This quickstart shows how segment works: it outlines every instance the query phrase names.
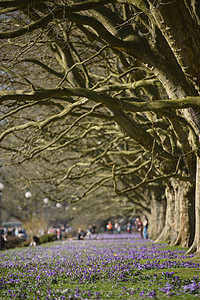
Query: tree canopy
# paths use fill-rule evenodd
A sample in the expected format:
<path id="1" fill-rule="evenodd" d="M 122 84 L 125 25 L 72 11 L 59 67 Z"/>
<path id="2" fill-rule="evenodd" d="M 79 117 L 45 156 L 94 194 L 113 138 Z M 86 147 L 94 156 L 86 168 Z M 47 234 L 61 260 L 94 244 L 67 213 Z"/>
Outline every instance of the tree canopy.
<path id="1" fill-rule="evenodd" d="M 199 232 L 191 220 L 198 209 L 199 201 L 197 194 L 197 168 L 199 153 L 199 132 L 200 128 L 199 115 L 200 98 L 199 94 L 200 8 L 198 2 L 189 0 L 163 1 L 144 0 L 138 1 L 67 1 L 62 0 L 52 1 L 35 0 L 23 1 L 0 1 L 1 25 L 0 35 L 2 56 L 1 63 L 0 118 L 2 131 L 0 135 L 1 159 L 4 172 L 17 164 L 23 175 L 23 180 L 19 186 L 22 190 L 34 184 L 46 195 L 49 188 L 57 200 L 77 203 L 87 196 L 90 203 L 96 200 L 90 194 L 102 189 L 102 198 L 109 197 L 105 191 L 109 191 L 114 204 L 125 201 L 131 205 L 120 206 L 119 210 L 125 209 L 130 214 L 134 212 L 152 213 L 149 207 L 150 203 L 161 203 L 165 192 L 165 205 L 169 205 L 169 198 L 173 196 L 176 215 L 172 221 L 178 224 L 175 236 L 171 227 L 171 237 L 164 235 L 170 223 L 166 213 L 165 224 L 163 219 L 163 236 L 176 243 L 185 243 L 190 246 L 195 240 L 193 249 L 197 249 Z M 182 225 L 187 223 L 188 235 L 181 238 Z M 183 207 L 182 198 L 188 195 L 188 206 Z M 189 212 L 189 206 L 193 207 L 193 213 Z M 196 215 L 196 223 L 200 218 Z"/>

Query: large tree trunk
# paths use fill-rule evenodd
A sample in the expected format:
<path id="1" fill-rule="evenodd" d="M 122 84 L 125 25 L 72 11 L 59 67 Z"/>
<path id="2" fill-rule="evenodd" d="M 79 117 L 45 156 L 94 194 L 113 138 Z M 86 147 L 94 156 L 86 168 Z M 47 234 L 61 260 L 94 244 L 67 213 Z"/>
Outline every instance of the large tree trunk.
<path id="1" fill-rule="evenodd" d="M 180 245 L 183 247 L 187 247 L 191 246 L 192 241 L 194 237 L 194 196 L 195 198 L 194 190 L 194 186 L 191 184 L 187 182 L 181 182 L 178 187 L 177 197 L 176 198 L 176 202 L 179 207 L 178 212 L 179 210 L 178 218 L 175 218 L 175 227 L 177 228 L 178 234 L 176 238 L 176 240 L 172 240 L 172 244 L 176 245 Z"/>
<path id="2" fill-rule="evenodd" d="M 195 235 L 194 240 L 192 245 L 188 251 L 188 253 L 192 253 L 196 251 L 198 256 L 200 256 L 200 158 L 198 155 L 197 157 L 197 163 L 196 176 L 196 180 L 195 199 Z"/>
<path id="3" fill-rule="evenodd" d="M 194 187 L 190 183 L 181 181 L 181 183 L 174 179 L 170 179 L 171 185 L 166 188 L 166 197 L 167 203 L 166 212 L 165 225 L 161 233 L 154 242 L 167 241 L 172 245 L 180 245 L 183 247 L 189 247 L 191 244 L 194 237 L 194 217 L 193 213 L 194 203 Z"/>
<path id="4" fill-rule="evenodd" d="M 154 240 L 155 239 L 159 236 L 162 231 L 164 227 L 165 221 L 166 203 L 166 199 L 163 197 L 154 193 L 152 193 L 151 206 L 151 214 L 149 218 L 149 230 L 148 228 L 149 233 L 149 237 Z"/>
<path id="5" fill-rule="evenodd" d="M 170 181 L 173 189 L 174 201 L 174 215 L 173 226 L 174 226 L 171 232 L 170 243 L 171 244 L 173 245 L 177 239 L 178 236 L 180 231 L 180 204 L 181 192 L 182 188 L 181 188 L 180 184 L 178 184 L 176 180 L 172 178 Z M 173 210 L 173 207 L 172 208 Z"/>
<path id="6" fill-rule="evenodd" d="M 169 187 L 168 185 L 165 192 L 166 194 L 166 204 L 167 202 L 166 211 L 165 224 L 163 229 L 162 231 L 155 241 L 156 242 L 167 241 L 171 241 L 171 236 L 173 235 L 174 225 L 174 221 L 175 203 L 174 190 L 171 185 Z"/>

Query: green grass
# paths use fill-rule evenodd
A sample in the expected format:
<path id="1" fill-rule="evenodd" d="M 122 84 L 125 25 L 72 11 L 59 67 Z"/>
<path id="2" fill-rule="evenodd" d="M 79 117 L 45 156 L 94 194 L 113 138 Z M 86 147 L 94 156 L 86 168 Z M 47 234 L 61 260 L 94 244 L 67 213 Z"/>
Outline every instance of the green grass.
<path id="1" fill-rule="evenodd" d="M 152 290 L 156 290 L 156 299 L 169 299 L 167 296 L 163 296 L 161 292 L 159 292 L 160 285 L 164 285 L 168 282 L 162 277 L 162 272 L 169 271 L 168 269 L 165 269 L 157 271 L 142 272 L 144 278 L 139 280 L 135 282 L 130 281 L 117 282 L 114 278 L 112 283 L 107 281 L 101 282 L 82 284 L 78 285 L 78 289 L 84 291 L 90 291 L 91 294 L 95 292 L 100 292 L 99 299 L 127 299 L 125 300 L 132 299 L 143 299 L 143 297 L 139 295 L 139 290 L 143 290 L 147 293 Z M 181 279 L 186 280 L 198 275 L 199 270 L 191 270 L 188 273 L 187 270 L 182 270 L 177 273 L 177 269 L 171 269 L 170 272 L 174 271 L 175 275 L 180 277 Z M 53 284 L 52 287 L 56 289 L 64 289 L 64 290 L 68 289 L 73 296 L 77 288 L 77 283 L 71 284 L 67 283 L 63 285 L 58 282 L 57 284 Z M 200 296 L 190 295 L 171 295 L 170 299 L 187 299 L 185 300 L 194 299 L 199 299 Z M 152 282 L 152 277 L 149 277 L 154 274 L 158 275 L 156 282 Z M 145 296 L 145 299 L 151 299 L 153 298 Z"/>
<path id="2" fill-rule="evenodd" d="M 134 266 L 134 262 L 130 259 L 127 252 L 124 252 L 121 261 L 110 260 L 100 274 L 94 272 L 94 275 L 84 282 L 80 283 L 80 278 L 78 277 L 73 280 L 66 275 L 62 276 L 56 273 L 52 276 L 43 276 L 45 268 L 50 269 L 52 265 L 56 266 L 56 258 L 51 260 L 48 256 L 39 264 L 37 259 L 27 265 L 29 269 L 33 268 L 34 276 L 26 272 L 26 277 L 23 276 L 26 265 L 26 260 L 24 265 L 20 263 L 13 267 L 7 266 L 0 268 L 0 279 L 5 278 L 8 282 L 0 292 L 0 300 L 23 299 L 45 299 L 51 300 L 56 299 L 60 300 L 65 299 L 120 299 L 128 300 L 137 299 L 143 299 L 143 295 L 140 295 L 142 290 L 145 294 L 145 299 L 169 299 L 160 289 L 166 287 L 166 285 L 174 284 L 175 277 L 178 276 L 177 279 L 175 292 L 179 292 L 179 286 L 187 285 L 192 279 L 200 274 L 200 268 L 194 268 L 180 267 L 157 269 L 145 269 L 139 270 Z M 123 260 L 131 267 L 127 273 L 123 270 L 124 277 L 109 277 L 109 271 L 116 263 L 123 264 Z M 199 257 L 176 258 L 162 258 L 156 257 L 153 259 L 141 259 L 140 262 L 143 265 L 154 261 L 159 260 L 161 264 L 167 261 L 190 261 L 199 263 Z M 18 249 L 10 250 L 3 253 L 8 261 L 14 258 L 15 262 L 23 249 Z M 186 291 L 186 293 L 181 295 L 171 295 L 170 299 L 200 299 L 200 294 L 193 295 Z M 42 249 L 48 253 L 49 249 L 53 247 L 58 250 L 59 244 L 62 248 L 62 243 L 57 242 L 41 246 Z M 167 245 L 159 248 L 165 251 L 188 250 L 180 247 L 172 247 Z M 86 248 L 81 248 L 82 267 L 85 266 L 85 260 L 88 258 Z M 11 298 L 6 296 L 6 291 L 10 290 L 10 296 L 16 292 L 19 288 L 22 295 L 24 291 L 25 296 L 17 296 Z M 32 251 L 33 255 L 37 255 L 38 248 L 34 248 L 26 249 L 25 251 Z M 50 289 L 52 293 L 52 297 L 46 298 L 46 289 Z M 118 257 L 118 252 L 116 255 L 115 248 L 111 249 L 112 257 Z M 153 291 L 156 291 L 156 296 L 148 297 L 147 294 Z M 17 284 L 10 281 L 10 278 L 16 279 L 21 278 Z M 64 268 L 66 263 L 61 261 L 58 268 Z M 129 249 L 132 245 L 127 241 L 125 249 Z M 81 243 L 74 243 L 76 252 Z M 60 252 L 64 255 L 68 255 L 66 248 Z M 92 267 L 92 260 L 87 264 L 87 268 Z M 98 244 L 96 248 L 101 249 L 104 244 Z M 82 297 L 75 298 L 76 293 Z M 41 278 L 37 277 L 37 267 L 38 269 L 38 274 Z M 43 271 L 39 270 L 43 267 Z M 166 272 L 170 273 L 168 276 Z"/>

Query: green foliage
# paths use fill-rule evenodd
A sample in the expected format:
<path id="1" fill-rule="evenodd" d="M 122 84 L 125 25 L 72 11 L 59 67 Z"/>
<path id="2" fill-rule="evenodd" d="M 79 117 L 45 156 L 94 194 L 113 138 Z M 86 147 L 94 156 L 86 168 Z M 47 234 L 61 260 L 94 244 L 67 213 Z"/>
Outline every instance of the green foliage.
<path id="1" fill-rule="evenodd" d="M 15 236 L 14 237 L 10 236 L 5 243 L 4 250 L 20 247 L 28 247 L 30 245 L 30 241 L 28 241 L 22 238 Z M 56 234 L 46 234 L 44 235 L 39 237 L 40 243 L 41 244 L 47 243 L 50 242 L 56 241 Z"/>
<path id="2" fill-rule="evenodd" d="M 7 241 L 5 241 L 5 245 L 4 247 L 5 249 L 9 249 L 18 247 L 22 246 L 26 246 L 26 240 L 20 237 L 14 236 L 8 236 Z"/>
<path id="3" fill-rule="evenodd" d="M 55 241 L 56 239 L 56 234 L 44 234 L 44 235 L 39 237 L 40 241 L 40 244 L 51 242 Z"/>

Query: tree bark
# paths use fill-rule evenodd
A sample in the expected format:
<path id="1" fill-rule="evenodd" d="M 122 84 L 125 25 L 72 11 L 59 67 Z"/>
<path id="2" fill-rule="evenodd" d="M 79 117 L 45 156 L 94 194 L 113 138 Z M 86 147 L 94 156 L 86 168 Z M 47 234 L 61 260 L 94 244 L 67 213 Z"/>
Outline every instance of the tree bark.
<path id="1" fill-rule="evenodd" d="M 173 233 L 174 227 L 174 221 L 175 203 L 174 190 L 171 185 L 168 185 L 165 191 L 166 197 L 166 211 L 165 224 L 163 229 L 161 233 L 157 238 L 155 241 L 155 242 L 168 241 L 170 242 L 171 241 L 171 237 Z"/>
<path id="2" fill-rule="evenodd" d="M 165 221 L 166 203 L 166 199 L 161 196 L 161 194 L 154 193 L 154 189 L 151 193 L 151 214 L 149 218 L 149 230 L 148 228 L 149 233 L 149 237 L 154 240 L 159 236 L 162 231 L 164 227 Z"/>
<path id="3" fill-rule="evenodd" d="M 165 240 L 169 241 L 171 245 L 180 245 L 183 247 L 189 247 L 193 241 L 194 235 L 194 198 L 195 196 L 194 191 L 194 187 L 191 183 L 185 182 L 179 182 L 175 179 L 170 179 L 171 184 L 167 187 L 165 192 L 167 204 L 166 213 L 165 225 L 159 237 L 157 237 L 156 242 L 165 241 Z"/>
<path id="4" fill-rule="evenodd" d="M 172 244 L 175 245 L 180 245 L 183 247 L 187 247 L 191 246 L 192 241 L 194 237 L 194 216 L 193 212 L 194 204 L 194 196 L 195 198 L 194 190 L 194 186 L 191 184 L 187 182 L 182 182 L 181 185 L 178 181 L 177 184 L 177 193 L 175 201 L 176 201 L 177 206 L 178 206 L 176 211 L 178 212 L 175 219 L 175 227 L 178 234 L 177 235 L 176 240 L 172 240 Z"/>
<path id="5" fill-rule="evenodd" d="M 192 244 L 190 248 L 187 253 L 190 253 L 197 252 L 197 255 L 200 256 L 200 157 L 198 156 L 197 155 L 197 159 L 196 180 L 195 199 L 195 236 Z"/>

